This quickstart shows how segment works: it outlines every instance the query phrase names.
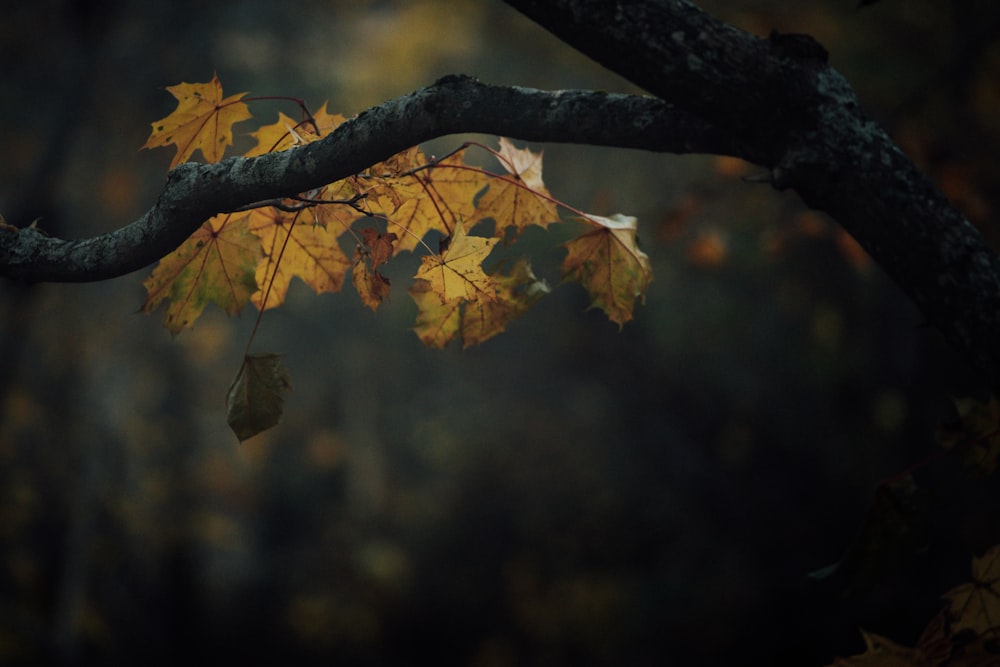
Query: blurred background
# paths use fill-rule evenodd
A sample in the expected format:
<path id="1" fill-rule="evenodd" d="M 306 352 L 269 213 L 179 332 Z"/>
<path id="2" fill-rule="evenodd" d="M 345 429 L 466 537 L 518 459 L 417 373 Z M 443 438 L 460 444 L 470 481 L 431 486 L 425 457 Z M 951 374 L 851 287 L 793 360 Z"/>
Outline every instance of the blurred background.
<path id="1" fill-rule="evenodd" d="M 806 574 L 840 559 L 861 524 L 877 483 L 936 453 L 935 426 L 952 417 L 951 396 L 977 391 L 965 368 L 898 290 L 834 224 L 802 208 L 794 196 L 741 180 L 758 170 L 736 160 L 533 143 L 545 152 L 546 181 L 556 197 L 596 214 L 634 214 L 656 273 L 645 305 L 622 331 L 593 310 L 579 286 L 560 287 L 502 335 L 475 349 L 425 350 L 411 330 L 416 310 L 405 290 L 417 260 L 404 256 L 388 267 L 394 293 L 376 315 L 352 291 L 318 297 L 297 283 L 285 307 L 265 314 L 254 348 L 284 353 L 294 381 L 282 425 L 239 446 L 226 424 L 224 401 L 257 313 L 229 319 L 211 307 L 192 329 L 172 338 L 157 315 L 139 315 L 145 271 L 100 284 L 27 286 L 0 281 L 0 663 L 166 663 L 206 654 L 259 663 L 499 665 L 677 664 L 822 664 L 863 649 L 858 627 L 911 644 L 940 606 L 939 594 L 968 578 L 970 557 L 1000 540 L 996 481 L 969 482 L 950 460 L 921 471 L 932 493 L 929 546 L 854 596 Z M 473 74 L 491 83 L 636 92 L 632 86 L 583 58 L 498 1 L 216 1 L 39 0 L 0 7 L 0 213 L 19 227 L 35 221 L 55 236 L 82 237 L 114 230 L 148 209 L 162 187 L 173 150 L 140 151 L 152 123 L 175 108 L 165 86 L 220 77 L 226 94 L 295 95 L 348 116 L 449 73 Z M 859 11 L 851 0 L 804 3 L 704 1 L 703 7 L 752 32 L 808 32 L 819 38 L 871 111 L 988 237 L 996 239 L 1000 128 L 1000 5 L 990 0 L 885 0 Z M 527 239 L 549 263 L 535 270 L 555 286 L 562 250 L 540 233 Z M 250 108 L 262 124 L 295 107 L 262 101 Z M 428 148 L 440 152 L 464 139 L 454 136 Z"/>

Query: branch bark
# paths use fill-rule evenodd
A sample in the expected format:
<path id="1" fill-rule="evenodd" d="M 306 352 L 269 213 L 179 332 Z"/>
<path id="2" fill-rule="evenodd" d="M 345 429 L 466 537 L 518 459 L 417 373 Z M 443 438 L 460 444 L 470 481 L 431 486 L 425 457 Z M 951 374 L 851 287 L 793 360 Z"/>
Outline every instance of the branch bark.
<path id="1" fill-rule="evenodd" d="M 627 5 L 596 0 L 504 0 L 573 47 L 665 101 L 703 120 L 738 141 L 741 155 L 771 170 L 775 187 L 794 189 L 809 207 L 826 212 L 842 225 L 915 302 L 924 315 L 994 388 L 1000 386 L 1000 259 L 971 224 L 864 111 L 846 79 L 826 62 L 826 51 L 808 36 L 776 34 L 763 39 L 716 20 L 686 0 L 651 0 Z"/>
<path id="2" fill-rule="evenodd" d="M 605 0 L 505 0 L 580 51 L 649 91 L 655 98 L 576 91 L 544 91 L 484 85 L 466 77 L 446 77 L 435 84 L 362 113 L 322 141 L 289 151 L 250 159 L 235 158 L 211 165 L 184 164 L 172 171 L 156 204 L 142 218 L 112 233 L 77 242 L 51 238 L 32 228 L 15 232 L 0 228 L 0 275 L 24 281 L 88 281 L 108 279 L 144 267 L 175 248 L 208 217 L 259 201 L 296 194 L 349 176 L 412 145 L 454 132 L 483 132 L 531 140 L 593 144 L 678 153 L 711 153 L 737 156 L 770 169 L 774 187 L 794 189 L 810 207 L 826 212 L 843 225 L 916 303 L 924 314 L 993 386 L 1000 386 L 1000 260 L 979 234 L 864 111 L 847 81 L 827 63 L 824 49 L 808 36 L 773 34 L 765 40 L 718 21 L 685 0 L 610 3 Z"/>
<path id="3" fill-rule="evenodd" d="M 184 163 L 171 171 L 156 204 L 137 220 L 113 232 L 80 241 L 53 238 L 32 227 L 15 231 L 0 227 L 0 275 L 26 282 L 83 282 L 109 279 L 145 267 L 175 249 L 209 217 L 261 201 L 293 195 L 343 179 L 416 144 L 448 134 L 478 132 L 532 140 L 614 146 L 665 152 L 738 154 L 739 147 L 709 124 L 656 98 L 585 91 L 550 91 L 487 85 L 469 77 L 449 76 L 413 93 L 379 105 L 347 121 L 324 139 L 292 150 L 250 158 L 230 158 L 214 164 Z"/>

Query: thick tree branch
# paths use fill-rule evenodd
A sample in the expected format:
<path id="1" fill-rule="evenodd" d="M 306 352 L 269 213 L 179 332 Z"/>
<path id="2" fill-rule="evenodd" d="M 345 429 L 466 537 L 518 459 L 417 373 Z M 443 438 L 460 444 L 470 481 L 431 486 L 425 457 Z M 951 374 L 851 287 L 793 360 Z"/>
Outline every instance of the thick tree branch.
<path id="1" fill-rule="evenodd" d="M 808 36 L 773 34 L 765 40 L 718 21 L 685 0 L 655 0 L 629 4 L 591 0 L 505 0 L 581 52 L 666 101 L 716 127 L 740 143 L 739 153 L 772 170 L 775 187 L 794 189 L 810 207 L 827 212 L 848 230 L 915 302 L 924 314 L 994 387 L 1000 386 L 1000 260 L 979 233 L 945 198 L 878 125 L 866 115 L 847 81 L 827 63 L 825 50 Z"/>
<path id="2" fill-rule="evenodd" d="M 827 212 L 842 224 L 915 301 L 925 315 L 993 386 L 1000 386 L 1000 260 L 978 233 L 863 111 L 850 86 L 826 61 L 826 53 L 811 37 L 774 34 L 766 40 L 719 22 L 685 0 L 612 3 L 605 0 L 505 0 L 573 46 L 660 98 L 567 91 L 549 92 L 488 86 L 463 77 L 449 77 L 410 95 L 382 104 L 345 123 L 330 137 L 298 149 L 251 159 L 229 159 L 214 165 L 182 165 L 172 171 L 158 203 L 139 220 L 112 233 L 82 241 L 58 240 L 31 229 L 14 232 L 0 228 L 0 275 L 26 281 L 78 281 L 106 279 L 147 266 L 177 246 L 208 217 L 258 201 L 292 195 L 344 178 L 419 142 L 452 133 L 481 132 L 524 139 L 628 147 L 675 153 L 699 152 L 735 155 L 770 169 L 775 187 L 794 189 L 810 207 Z"/>
<path id="3" fill-rule="evenodd" d="M 293 150 L 251 158 L 231 158 L 211 165 L 182 164 L 170 172 L 165 188 L 155 205 L 138 220 L 118 230 L 86 240 L 58 240 L 30 227 L 16 232 L 0 228 L 0 275 L 27 282 L 78 282 L 104 280 L 146 267 L 174 249 L 212 215 L 237 209 L 254 202 L 293 195 L 348 177 L 415 144 L 448 134 L 478 132 L 533 140 L 627 147 L 666 152 L 739 154 L 739 147 L 707 123 L 652 97 L 579 91 L 547 91 L 486 85 L 468 77 L 451 76 L 406 96 L 379 105 L 342 124 L 330 137 Z"/>

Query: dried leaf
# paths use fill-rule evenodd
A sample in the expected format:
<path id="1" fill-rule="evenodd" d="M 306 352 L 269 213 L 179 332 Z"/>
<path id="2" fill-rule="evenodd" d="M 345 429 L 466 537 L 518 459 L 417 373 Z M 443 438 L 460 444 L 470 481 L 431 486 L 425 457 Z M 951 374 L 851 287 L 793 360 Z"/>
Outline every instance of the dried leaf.
<path id="1" fill-rule="evenodd" d="M 284 393 L 291 390 L 290 375 L 281 363 L 281 355 L 272 353 L 260 353 L 247 355 L 227 394 L 227 417 L 229 425 L 241 442 L 246 440 L 278 424 L 283 414 L 284 400 Z"/>
<path id="2" fill-rule="evenodd" d="M 393 245 L 398 239 L 395 233 L 383 234 L 372 228 L 365 228 L 360 230 L 365 243 L 356 249 L 353 264 L 352 281 L 363 302 L 375 312 L 384 300 L 388 297 L 391 285 L 389 280 L 378 271 L 378 267 L 388 261 L 393 256 Z"/>

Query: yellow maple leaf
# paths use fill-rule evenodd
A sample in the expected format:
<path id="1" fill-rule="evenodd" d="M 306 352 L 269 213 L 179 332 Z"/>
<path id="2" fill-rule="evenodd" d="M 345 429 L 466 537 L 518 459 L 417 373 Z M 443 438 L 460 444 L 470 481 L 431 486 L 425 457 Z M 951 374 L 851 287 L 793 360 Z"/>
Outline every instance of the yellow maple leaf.
<path id="1" fill-rule="evenodd" d="M 428 280 L 416 279 L 408 291 L 418 306 L 417 320 L 414 329 L 421 341 L 429 347 L 443 348 L 458 335 L 461 322 L 461 310 L 463 299 L 457 298 L 443 301 Z"/>
<path id="2" fill-rule="evenodd" d="M 483 217 L 493 217 L 496 223 L 495 232 L 496 237 L 512 240 L 526 227 L 536 225 L 543 228 L 558 220 L 557 208 L 542 180 L 542 153 L 534 153 L 527 149 L 518 149 L 508 139 L 500 137 L 499 142 L 499 157 L 501 163 L 511 176 L 492 178 L 489 182 L 489 189 L 483 196 L 478 206 Z"/>
<path id="3" fill-rule="evenodd" d="M 424 256 L 415 278 L 428 281 L 431 287 L 438 295 L 442 302 L 457 298 L 461 298 L 470 301 L 494 298 L 496 293 L 496 282 L 483 271 L 482 263 L 499 240 L 495 238 L 487 238 L 467 235 L 463 224 L 459 221 L 447 242 L 446 248 L 439 254 Z"/>
<path id="4" fill-rule="evenodd" d="M 240 93 L 223 99 L 222 87 L 216 74 L 209 83 L 183 83 L 168 87 L 168 91 L 178 100 L 178 106 L 171 114 L 152 124 L 152 131 L 143 148 L 153 148 L 175 144 L 177 151 L 171 163 L 170 168 L 188 160 L 196 150 L 200 150 L 207 162 L 217 162 L 222 158 L 227 147 L 233 144 L 232 127 L 235 123 L 252 118 L 247 105 L 239 100 L 247 93 Z"/>
<path id="5" fill-rule="evenodd" d="M 428 280 L 416 279 L 409 292 L 419 308 L 415 330 L 422 342 L 431 347 L 442 348 L 455 338 L 461 338 L 463 347 L 479 344 L 503 331 L 510 322 L 522 314 L 549 290 L 547 285 L 535 277 L 527 260 L 521 259 L 508 274 L 495 273 L 491 277 L 495 280 L 496 292 L 494 298 L 471 300 L 458 297 L 443 302 Z"/>
<path id="6" fill-rule="evenodd" d="M 562 265 L 563 278 L 581 282 L 591 296 L 592 306 L 603 309 L 610 319 L 621 326 L 633 317 L 634 304 L 637 298 L 643 298 L 652 278 L 652 269 L 648 256 L 638 247 L 636 234 L 637 222 L 634 217 L 617 214 L 609 218 L 593 215 L 580 219 L 590 227 L 589 231 L 564 244 L 569 252 Z"/>
<path id="7" fill-rule="evenodd" d="M 283 304 L 292 278 L 297 276 L 318 294 L 326 292 L 339 292 L 351 263 L 340 248 L 337 238 L 341 230 L 312 223 L 304 210 L 292 213 L 269 207 L 247 212 L 249 230 L 260 239 L 265 258 L 256 268 L 255 277 L 260 289 L 252 295 L 252 301 L 258 308 L 269 309 Z"/>
<path id="8" fill-rule="evenodd" d="M 1000 638 L 1000 544 L 992 548 L 980 558 L 973 559 L 973 581 L 954 588 L 943 596 L 950 602 L 947 612 L 950 622 L 950 630 L 953 635 L 965 630 L 971 630 L 976 636 L 994 640 Z"/>
<path id="9" fill-rule="evenodd" d="M 467 230 L 483 217 L 477 210 L 475 198 L 488 182 L 488 176 L 480 170 L 465 166 L 462 151 L 423 169 L 413 170 L 428 163 L 420 149 L 411 149 L 371 168 L 370 189 L 366 192 L 374 212 L 381 211 L 382 216 L 387 218 L 400 239 L 395 253 L 414 249 L 429 231 L 437 231 L 450 235 L 460 220 L 464 222 Z"/>
<path id="10" fill-rule="evenodd" d="M 174 334 L 192 325 L 208 303 L 214 303 L 231 315 L 241 311 L 257 288 L 255 273 L 262 251 L 259 239 L 250 232 L 243 216 L 220 214 L 208 220 L 175 251 L 163 258 L 144 283 L 148 295 L 142 307 L 142 312 L 151 312 L 164 300 L 169 299 L 164 325 Z"/>
<path id="11" fill-rule="evenodd" d="M 504 331 L 510 322 L 520 316 L 542 297 L 550 291 L 545 282 L 537 279 L 526 259 L 522 259 L 516 263 L 510 274 L 493 274 L 497 287 L 496 298 L 486 300 L 479 300 L 466 304 L 462 313 L 461 336 L 464 347 L 479 344 Z"/>
<path id="12" fill-rule="evenodd" d="M 414 146 L 372 166 L 358 177 L 358 190 L 365 193 L 365 205 L 371 214 L 384 216 L 395 211 L 404 203 L 421 194 L 418 185 L 410 171 L 427 163 L 423 152 L 418 146 Z"/>
<path id="13" fill-rule="evenodd" d="M 249 157 L 287 150 L 294 147 L 310 143 L 327 135 L 346 120 L 344 116 L 327 112 L 327 102 L 324 103 L 311 119 L 296 121 L 282 112 L 279 112 L 279 118 L 275 123 L 261 127 L 250 135 L 257 140 L 257 144 L 244 155 Z"/>

